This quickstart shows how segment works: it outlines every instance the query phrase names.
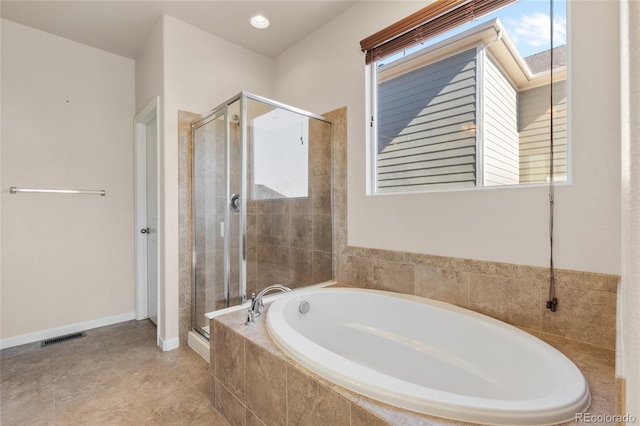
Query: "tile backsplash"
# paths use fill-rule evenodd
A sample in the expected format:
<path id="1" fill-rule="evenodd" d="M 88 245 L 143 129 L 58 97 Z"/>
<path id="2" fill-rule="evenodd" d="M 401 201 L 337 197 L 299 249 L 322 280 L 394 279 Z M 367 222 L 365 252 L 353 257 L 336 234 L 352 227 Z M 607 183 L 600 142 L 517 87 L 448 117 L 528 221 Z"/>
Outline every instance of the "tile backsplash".
<path id="1" fill-rule="evenodd" d="M 545 309 L 549 286 L 549 268 L 369 248 L 349 246 L 347 242 L 347 144 L 346 107 L 323 115 L 333 121 L 334 183 L 333 201 L 334 221 L 334 280 L 354 286 L 412 294 L 446 302 L 491 316 L 534 333 L 546 333 L 615 350 L 616 327 L 616 293 L 620 277 L 615 275 L 555 269 L 556 295 L 559 304 L 555 313 Z"/>
<path id="2" fill-rule="evenodd" d="M 392 251 L 347 246 L 339 256 L 337 280 L 342 283 L 360 287 L 392 291 L 426 297 L 446 302 L 488 315 L 532 332 L 546 333 L 600 346 L 615 349 L 616 293 L 619 276 L 566 270 L 555 270 L 558 303 L 557 312 L 550 312 L 546 307 L 549 284 L 549 272 L 546 268 Z"/>

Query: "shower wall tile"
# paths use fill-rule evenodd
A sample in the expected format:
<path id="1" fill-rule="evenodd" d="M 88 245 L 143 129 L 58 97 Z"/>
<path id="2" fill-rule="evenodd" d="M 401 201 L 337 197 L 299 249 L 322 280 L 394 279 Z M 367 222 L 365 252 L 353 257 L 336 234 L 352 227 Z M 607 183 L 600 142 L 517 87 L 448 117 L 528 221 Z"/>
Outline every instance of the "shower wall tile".
<path id="1" fill-rule="evenodd" d="M 312 217 L 312 250 L 318 251 L 331 252 L 332 246 L 332 218 L 330 214 L 314 214 Z"/>
<path id="2" fill-rule="evenodd" d="M 191 204 L 190 189 L 180 189 L 179 196 L 179 245 L 179 265 L 182 267 L 189 264 L 191 260 L 192 232 L 191 226 L 192 222 L 191 217 Z"/>
<path id="3" fill-rule="evenodd" d="M 333 179 L 333 193 L 332 206 L 334 219 L 333 230 L 333 254 L 342 254 L 347 246 L 347 235 L 346 231 L 347 221 L 347 108 L 343 107 L 326 113 L 325 112 L 324 117 L 332 121 L 332 135 L 333 167 L 332 171 Z"/>
<path id="4" fill-rule="evenodd" d="M 184 302 L 180 302 L 184 304 L 182 304 L 179 310 L 179 324 L 191 324 L 192 314 L 192 309 L 190 305 L 188 306 L 185 305 Z M 188 341 L 187 336 L 181 332 L 179 336 L 180 345 L 188 345 L 187 339 Z"/>
<path id="5" fill-rule="evenodd" d="M 293 263 L 291 257 L 292 248 L 288 245 L 276 245 L 274 248 L 274 259 L 275 281 L 278 283 L 285 285 L 289 285 L 292 281 L 292 275 Z"/>
<path id="6" fill-rule="evenodd" d="M 288 215 L 291 211 L 291 204 L 289 199 L 280 199 L 274 201 L 274 214 L 279 215 Z"/>
<path id="7" fill-rule="evenodd" d="M 291 285 L 295 287 L 299 287 L 313 283 L 312 282 L 312 251 L 307 249 L 291 249 L 290 253 L 291 265 L 291 270 L 292 274 L 291 279 Z"/>
<path id="8" fill-rule="evenodd" d="M 333 257 L 330 252 L 312 251 L 312 282 L 315 283 L 323 282 L 331 280 L 333 276 L 333 264 L 332 266 Z"/>
<path id="9" fill-rule="evenodd" d="M 256 214 L 263 215 L 273 215 L 275 210 L 274 209 L 275 204 L 274 200 L 260 200 L 256 201 L 252 201 L 254 202 L 256 207 L 255 212 Z"/>
<path id="10" fill-rule="evenodd" d="M 257 250 L 254 246 L 254 248 L 248 248 L 247 265 L 247 282 L 256 282 L 258 278 L 258 269 L 257 254 Z"/>
<path id="11" fill-rule="evenodd" d="M 291 246 L 295 248 L 311 248 L 312 244 L 312 214 L 292 214 L 290 219 L 291 221 Z"/>
<path id="12" fill-rule="evenodd" d="M 309 175 L 312 177 L 329 175 L 331 170 L 331 144 L 319 143 L 319 141 L 324 141 L 331 140 L 331 125 L 328 123 L 315 120 L 310 120 L 309 125 L 310 142 L 309 147 Z"/>
<path id="13" fill-rule="evenodd" d="M 294 286 L 327 280 L 332 278 L 331 240 L 332 223 L 328 220 L 331 209 L 331 138 L 332 126 L 324 122 L 310 119 L 309 148 L 309 196 L 293 199 L 271 200 L 252 200 L 250 193 L 247 202 L 247 291 L 249 295 L 277 282 Z M 198 191 L 208 194 L 207 197 L 196 197 L 197 209 L 205 214 L 199 222 L 211 224 L 197 227 L 195 238 L 197 246 L 205 248 L 198 258 L 198 282 L 204 284 L 198 308 L 205 312 L 224 306 L 223 293 L 223 270 L 215 265 L 222 265 L 223 238 L 219 237 L 219 226 L 223 222 L 227 203 L 225 193 L 225 168 L 217 161 L 224 149 L 224 143 L 205 146 L 203 157 L 195 166 L 195 174 L 205 179 Z M 201 116 L 180 110 L 179 115 L 179 181 L 180 194 L 179 217 L 180 247 L 180 336 L 182 344 L 186 344 L 187 333 L 191 328 L 191 311 L 192 215 L 192 157 L 193 153 L 191 123 Z M 230 244 L 235 255 L 231 260 L 231 276 L 230 289 L 232 296 L 238 292 L 239 261 L 238 257 L 239 239 L 231 239 Z M 224 130 L 224 122 L 219 119 L 216 125 L 205 127 L 206 134 L 194 141 L 197 145 L 207 138 L 222 141 L 219 136 Z M 239 187 L 240 171 L 235 169 L 230 177 L 232 188 Z M 238 232 L 239 223 L 236 216 L 229 224 L 231 235 Z M 240 149 L 230 151 L 231 161 L 239 162 Z M 231 131 L 231 137 L 239 136 L 238 132 Z"/>
<path id="14" fill-rule="evenodd" d="M 314 177 L 310 178 L 310 187 L 311 209 L 313 213 L 322 213 L 331 214 L 331 198 L 332 194 L 331 189 L 331 178 L 328 174 L 324 176 Z"/>
<path id="15" fill-rule="evenodd" d="M 287 214 L 276 214 L 273 216 L 274 220 L 274 244 L 284 246 L 291 246 L 291 235 L 290 216 L 287 212 Z"/>
<path id="16" fill-rule="evenodd" d="M 273 214 L 256 214 L 256 222 L 257 240 L 256 242 L 258 246 L 271 246 L 275 244 L 274 219 Z"/>
<path id="17" fill-rule="evenodd" d="M 178 131 L 179 201 L 179 316 L 179 340 L 181 345 L 186 345 L 188 332 L 191 328 L 191 285 L 192 279 L 191 275 L 192 251 L 192 178 L 192 134 L 191 123 L 200 115 L 183 111 L 178 111 Z"/>
<path id="18" fill-rule="evenodd" d="M 230 216 L 229 221 L 229 235 L 234 236 L 239 235 L 240 223 L 240 219 L 239 214 L 235 213 Z M 239 238 L 229 238 L 230 247 L 233 249 L 239 248 L 240 242 Z M 212 223 L 211 229 L 212 233 L 216 236 L 216 240 L 223 242 L 222 238 L 218 237 L 219 233 L 218 226 L 220 225 L 213 225 Z M 258 228 L 258 234 L 261 232 Z M 234 250 L 232 250 L 233 254 Z"/>
<path id="19" fill-rule="evenodd" d="M 300 198 L 251 201 L 257 214 L 256 241 L 249 238 L 250 248 L 254 243 L 259 253 L 257 260 L 257 276 L 255 282 L 258 289 L 277 283 L 296 287 L 314 282 L 315 277 L 332 277 L 331 262 L 326 262 L 325 257 L 315 255 L 317 251 L 331 251 L 331 222 L 330 218 L 331 206 L 331 140 L 330 135 L 331 125 L 311 119 L 309 137 L 309 196 Z M 271 252 L 272 257 L 267 256 L 267 252 Z M 320 270 L 328 267 L 326 271 Z"/>

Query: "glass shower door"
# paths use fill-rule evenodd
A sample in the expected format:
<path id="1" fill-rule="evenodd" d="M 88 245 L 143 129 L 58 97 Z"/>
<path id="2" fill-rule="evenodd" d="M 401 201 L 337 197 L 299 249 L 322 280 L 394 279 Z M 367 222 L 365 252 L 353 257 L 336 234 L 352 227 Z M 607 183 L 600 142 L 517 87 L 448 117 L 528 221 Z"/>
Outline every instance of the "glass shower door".
<path id="1" fill-rule="evenodd" d="M 193 267 L 192 318 L 193 329 L 209 338 L 209 328 L 206 313 L 240 303 L 244 294 L 240 289 L 240 220 L 242 203 L 241 192 L 241 130 L 239 124 L 239 112 L 238 101 L 215 111 L 193 124 L 193 174 L 192 178 L 193 240 Z"/>
<path id="2" fill-rule="evenodd" d="M 332 276 L 332 211 L 331 124 L 322 118 L 243 92 L 193 124 L 193 285 L 192 302 L 193 328 L 208 338 L 209 332 L 206 313 L 243 303 L 251 295 L 275 283 L 298 287 L 330 280 Z"/>
<path id="3" fill-rule="evenodd" d="M 224 271 L 225 267 L 224 244 L 224 232 L 226 196 L 225 112 L 221 112 L 195 124 L 193 131 L 193 186 L 192 190 L 193 226 L 193 258 L 194 266 L 193 277 L 194 283 L 192 296 L 194 303 L 192 304 L 193 328 L 208 337 L 209 329 L 204 313 L 215 310 L 216 301 L 224 294 Z"/>

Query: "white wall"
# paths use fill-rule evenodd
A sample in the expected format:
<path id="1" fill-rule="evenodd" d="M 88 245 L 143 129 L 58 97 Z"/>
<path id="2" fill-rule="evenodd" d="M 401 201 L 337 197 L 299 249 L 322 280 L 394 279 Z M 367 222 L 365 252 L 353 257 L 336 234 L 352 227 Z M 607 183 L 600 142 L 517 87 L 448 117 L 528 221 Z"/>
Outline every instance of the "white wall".
<path id="1" fill-rule="evenodd" d="M 162 315 L 159 337 L 165 342 L 177 340 L 179 331 L 179 276 L 178 157 L 178 109 L 203 114 L 242 91 L 246 91 L 267 97 L 271 96 L 274 79 L 273 60 L 245 49 L 169 16 L 163 16 L 162 21 L 162 59 L 163 67 L 161 105 L 162 132 L 160 153 L 161 161 L 160 182 L 161 202 L 161 228 L 163 233 L 160 244 L 160 259 L 161 265 L 160 280 Z M 158 61 L 148 58 L 158 58 L 157 47 L 160 37 L 156 34 L 148 42 L 140 57 L 146 64 Z M 138 82 L 158 74 L 153 66 L 144 65 L 148 71 L 140 70 L 136 77 Z M 141 100 L 154 94 L 141 89 L 138 93 L 138 108 L 142 108 L 148 100 Z"/>
<path id="2" fill-rule="evenodd" d="M 91 325 L 122 320 L 133 316 L 133 185 L 132 118 L 134 114 L 134 61 L 17 24 L 2 20 L 2 148 L 2 267 L 1 336 L 3 346 L 24 343 L 25 338 L 79 324 Z M 106 189 L 107 197 L 91 195 L 9 194 L 9 186 L 44 188 Z"/>
<path id="3" fill-rule="evenodd" d="M 572 184 L 556 187 L 555 264 L 560 268 L 618 274 L 622 274 L 618 300 L 618 323 L 617 374 L 627 378 L 627 411 L 637 417 L 640 413 L 640 368 L 637 360 L 640 349 L 640 223 L 640 127 L 638 121 L 640 90 L 639 74 L 640 16 L 638 2 L 626 0 L 623 4 L 622 22 L 629 34 L 623 33 L 623 51 L 628 55 L 620 66 L 620 3 L 607 1 L 572 1 L 569 6 L 570 62 L 569 88 L 570 132 L 573 173 Z M 311 111 L 320 112 L 348 106 L 348 232 L 351 245 L 544 266 L 548 264 L 547 225 L 547 188 L 498 189 L 410 195 L 366 196 L 367 163 L 366 156 L 368 116 L 367 83 L 363 54 L 359 50 L 359 40 L 424 6 L 423 2 L 361 2 L 281 55 L 276 60 L 276 99 Z M 627 81 L 621 89 L 620 71 L 625 65 Z M 621 112 L 621 92 L 626 95 Z"/>
<path id="4" fill-rule="evenodd" d="M 135 61 L 135 98 L 136 102 L 135 109 L 136 113 L 142 111 L 155 97 L 164 95 L 164 49 L 163 45 L 164 23 L 164 19 L 159 19 L 147 39 L 143 49 L 139 54 Z"/>
<path id="5" fill-rule="evenodd" d="M 628 0 L 621 2 L 622 78 L 622 105 L 621 124 L 623 131 L 622 140 L 622 281 L 618 297 L 618 336 L 616 374 L 627 379 L 627 388 L 626 409 L 630 413 L 640 417 L 640 364 L 637 357 L 640 352 L 640 280 L 640 117 L 637 113 L 640 109 L 640 52 L 640 3 Z"/>
<path id="6" fill-rule="evenodd" d="M 326 111 L 346 105 L 348 109 L 348 236 L 350 245 L 541 266 L 548 265 L 548 188 L 490 189 L 423 194 L 367 196 L 368 101 L 364 54 L 359 51 L 359 40 L 424 6 L 425 2 L 375 2 L 361 2 L 281 55 L 276 60 L 276 99 L 312 111 Z M 618 31 L 592 31 L 597 18 L 601 28 L 618 28 L 618 2 L 593 1 L 589 2 L 572 2 L 570 10 L 570 96 L 573 167 L 573 184 L 556 188 L 555 245 L 555 265 L 560 268 L 620 274 L 620 203 L 619 54 Z"/>

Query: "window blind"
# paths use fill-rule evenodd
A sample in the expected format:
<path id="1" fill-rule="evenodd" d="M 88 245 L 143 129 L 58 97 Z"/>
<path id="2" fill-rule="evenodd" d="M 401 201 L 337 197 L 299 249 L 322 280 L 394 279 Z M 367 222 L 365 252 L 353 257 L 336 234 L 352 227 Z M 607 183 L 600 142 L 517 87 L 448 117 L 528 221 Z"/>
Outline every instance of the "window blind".
<path id="1" fill-rule="evenodd" d="M 362 51 L 366 52 L 365 59 L 366 65 L 374 62 L 441 34 L 456 27 L 499 9 L 518 0 L 437 0 L 424 8 L 360 41 Z"/>

